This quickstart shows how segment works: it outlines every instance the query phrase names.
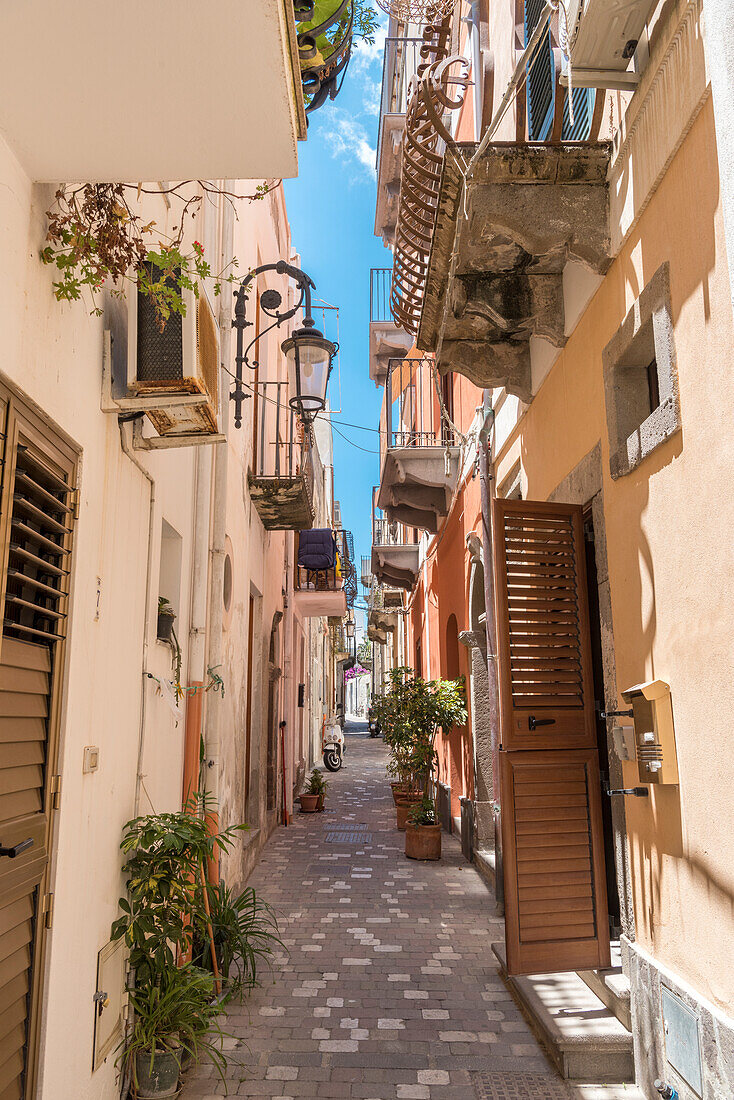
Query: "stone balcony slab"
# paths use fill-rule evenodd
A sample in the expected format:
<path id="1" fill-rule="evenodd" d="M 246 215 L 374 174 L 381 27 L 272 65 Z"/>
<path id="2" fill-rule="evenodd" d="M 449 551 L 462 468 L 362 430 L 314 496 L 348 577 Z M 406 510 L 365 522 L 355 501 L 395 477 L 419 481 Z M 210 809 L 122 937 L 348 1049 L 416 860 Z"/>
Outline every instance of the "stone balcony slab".
<path id="1" fill-rule="evenodd" d="M 441 520 L 448 515 L 459 474 L 459 448 L 440 446 L 403 446 L 387 449 L 383 463 L 378 499 L 378 504 L 390 521 L 395 521 L 433 533 L 437 533 Z"/>

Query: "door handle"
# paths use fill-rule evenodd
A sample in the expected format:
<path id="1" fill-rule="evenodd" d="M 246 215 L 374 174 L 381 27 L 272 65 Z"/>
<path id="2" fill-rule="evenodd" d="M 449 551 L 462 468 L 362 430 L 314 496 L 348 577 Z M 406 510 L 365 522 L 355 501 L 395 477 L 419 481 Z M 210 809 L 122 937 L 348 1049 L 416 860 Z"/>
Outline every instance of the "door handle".
<path id="1" fill-rule="evenodd" d="M 34 842 L 34 838 L 28 838 L 13 846 L 9 847 L 0 845 L 0 857 L 4 856 L 13 859 L 33 846 Z"/>
<path id="2" fill-rule="evenodd" d="M 529 730 L 533 731 L 540 726 L 546 726 L 555 724 L 556 720 L 553 718 L 537 719 L 534 715 L 530 715 L 528 719 L 528 724 Z"/>

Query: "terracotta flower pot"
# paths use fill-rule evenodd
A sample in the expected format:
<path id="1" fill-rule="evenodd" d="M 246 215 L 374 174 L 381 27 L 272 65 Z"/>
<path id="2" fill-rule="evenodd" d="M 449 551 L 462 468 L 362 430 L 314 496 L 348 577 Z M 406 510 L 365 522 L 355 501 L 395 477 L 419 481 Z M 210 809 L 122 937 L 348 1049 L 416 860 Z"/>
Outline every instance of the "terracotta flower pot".
<path id="1" fill-rule="evenodd" d="M 400 797 L 404 794 L 404 790 L 401 783 L 391 783 L 392 794 L 395 805 L 397 805 Z"/>
<path id="2" fill-rule="evenodd" d="M 403 793 L 396 801 L 396 807 L 397 827 L 399 831 L 405 831 L 408 816 L 413 806 L 417 803 L 421 801 L 420 795 L 407 795 Z"/>
<path id="3" fill-rule="evenodd" d="M 406 828 L 405 853 L 407 857 L 420 860 L 437 860 L 441 858 L 441 825 L 415 825 L 408 823 Z"/>
<path id="4" fill-rule="evenodd" d="M 300 800 L 301 812 L 306 813 L 312 813 L 317 812 L 318 807 L 319 795 L 313 794 L 300 794 Z"/>

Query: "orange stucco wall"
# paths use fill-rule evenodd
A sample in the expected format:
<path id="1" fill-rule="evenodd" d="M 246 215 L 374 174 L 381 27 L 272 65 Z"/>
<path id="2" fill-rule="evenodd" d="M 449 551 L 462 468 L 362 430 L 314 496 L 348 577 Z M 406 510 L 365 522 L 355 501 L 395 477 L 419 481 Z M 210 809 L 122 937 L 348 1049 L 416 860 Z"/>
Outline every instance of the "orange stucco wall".
<path id="1" fill-rule="evenodd" d="M 713 114 L 709 97 L 630 236 L 534 400 L 498 456 L 498 484 L 520 456 L 523 472 L 523 496 L 544 500 L 593 447 L 601 440 L 607 546 L 612 605 L 614 648 L 619 689 L 657 677 L 671 685 L 681 786 L 653 789 L 650 799 L 626 799 L 637 939 L 658 958 L 726 1012 L 734 1002 L 734 657 L 734 512 L 730 492 L 734 455 L 734 388 L 732 311 L 720 205 Z M 610 476 L 601 353 L 640 292 L 663 262 L 668 261 L 683 430 L 656 449 L 636 470 L 614 482 Z M 637 782 L 636 764 L 625 764 L 625 786 Z"/>

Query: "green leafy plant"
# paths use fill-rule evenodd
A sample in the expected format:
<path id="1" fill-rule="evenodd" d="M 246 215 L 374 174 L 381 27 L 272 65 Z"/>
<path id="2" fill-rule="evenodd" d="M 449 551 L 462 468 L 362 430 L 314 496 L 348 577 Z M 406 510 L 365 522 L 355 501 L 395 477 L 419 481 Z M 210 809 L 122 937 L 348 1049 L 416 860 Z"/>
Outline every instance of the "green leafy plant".
<path id="1" fill-rule="evenodd" d="M 396 777 L 404 789 L 422 791 L 426 797 L 436 764 L 435 739 L 439 727 L 447 730 L 464 723 L 467 717 L 465 689 L 462 679 L 428 681 L 416 676 L 409 666 L 401 666 L 390 671 L 390 687 L 381 698 L 373 702 L 373 710 L 381 725 L 390 753 L 387 769 L 389 774 Z"/>
<path id="2" fill-rule="evenodd" d="M 412 806 L 408 813 L 408 821 L 411 825 L 420 826 L 434 825 L 438 824 L 435 802 L 431 797 L 424 796 L 422 800 Z"/>
<path id="3" fill-rule="evenodd" d="M 120 847 L 126 857 L 122 872 L 127 876 L 127 896 L 118 900 L 122 916 L 113 923 L 111 937 L 113 941 L 124 938 L 130 953 L 130 963 L 136 974 L 136 984 L 142 987 L 161 984 L 166 975 L 176 964 L 177 953 L 188 956 L 196 929 L 207 929 L 207 918 L 203 894 L 203 869 L 217 850 L 226 851 L 231 847 L 238 831 L 246 829 L 247 825 L 236 825 L 219 832 L 211 832 L 214 808 L 203 796 L 194 796 L 182 812 L 145 815 L 126 822 Z"/>
<path id="4" fill-rule="evenodd" d="M 314 768 L 310 774 L 308 784 L 305 793 L 313 795 L 325 795 L 329 785 L 323 774 L 318 768 Z"/>
<path id="5" fill-rule="evenodd" d="M 166 615 L 175 618 L 175 613 L 173 608 L 168 599 L 162 596 L 159 596 L 158 601 L 158 613 Z"/>
<path id="6" fill-rule="evenodd" d="M 285 950 L 279 931 L 274 909 L 250 888 L 237 895 L 223 883 L 209 886 L 209 900 L 214 941 L 221 973 L 228 982 L 230 992 L 233 996 L 259 985 L 258 972 L 262 965 L 271 966 L 275 950 Z M 197 934 L 196 955 L 204 966 L 209 962 L 209 939 Z"/>
<path id="7" fill-rule="evenodd" d="M 264 197 L 271 189 L 270 184 L 259 184 L 252 195 L 238 195 L 206 181 L 182 181 L 170 187 L 150 189 L 125 183 L 86 183 L 73 187 L 62 186 L 56 191 L 54 204 L 47 213 L 48 226 L 45 245 L 40 254 L 41 261 L 58 269 L 58 278 L 53 284 L 54 296 L 60 301 L 77 301 L 86 291 L 92 296 L 92 314 L 102 315 L 99 295 L 106 285 L 114 296 L 124 297 L 127 284 L 149 297 L 159 326 L 162 330 L 171 314 L 186 315 L 185 291 L 191 291 L 198 298 L 200 282 L 208 281 L 215 296 L 220 293 L 223 285 L 235 279 L 236 257 L 224 271 L 213 272 L 200 243 L 185 244 L 185 230 L 204 199 L 222 195 L 236 209 L 236 200 L 255 201 Z M 154 220 L 146 221 L 137 204 L 142 195 L 166 195 L 180 203 L 180 214 L 172 235 L 161 233 Z"/>
<path id="8" fill-rule="evenodd" d="M 211 973 L 191 965 L 169 969 L 158 984 L 137 985 L 129 991 L 130 1003 L 134 1011 L 132 1032 L 125 1043 L 122 1057 L 136 1091 L 138 1086 L 136 1062 L 138 1054 L 150 1059 L 150 1070 L 153 1070 L 156 1053 L 173 1053 L 178 1060 L 183 1055 L 190 1055 L 198 1061 L 205 1053 L 216 1068 L 223 1083 L 228 1060 L 221 1047 L 221 1041 L 226 1035 L 219 1022 L 223 1001 L 214 998 L 213 978 Z"/>

